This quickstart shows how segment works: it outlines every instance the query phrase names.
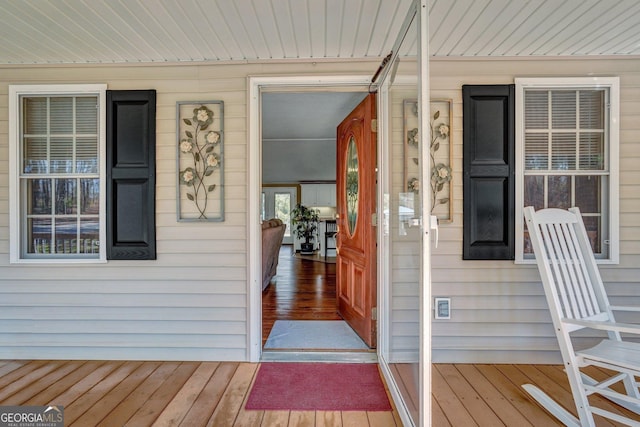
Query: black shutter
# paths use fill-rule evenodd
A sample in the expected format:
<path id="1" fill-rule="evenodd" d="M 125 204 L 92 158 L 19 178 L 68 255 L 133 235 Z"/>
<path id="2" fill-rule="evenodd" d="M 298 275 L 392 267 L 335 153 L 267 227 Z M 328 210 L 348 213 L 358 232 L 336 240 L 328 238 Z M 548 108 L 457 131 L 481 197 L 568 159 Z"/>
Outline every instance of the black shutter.
<path id="1" fill-rule="evenodd" d="M 515 85 L 463 85 L 463 92 L 463 247 L 463 260 L 513 260 L 515 253 L 515 130 Z"/>
<path id="2" fill-rule="evenodd" d="M 156 259 L 155 224 L 155 184 L 156 94 L 155 90 L 124 90 L 122 91 L 107 91 L 107 151 L 106 155 L 107 171 L 107 259 L 122 260 L 145 260 Z"/>

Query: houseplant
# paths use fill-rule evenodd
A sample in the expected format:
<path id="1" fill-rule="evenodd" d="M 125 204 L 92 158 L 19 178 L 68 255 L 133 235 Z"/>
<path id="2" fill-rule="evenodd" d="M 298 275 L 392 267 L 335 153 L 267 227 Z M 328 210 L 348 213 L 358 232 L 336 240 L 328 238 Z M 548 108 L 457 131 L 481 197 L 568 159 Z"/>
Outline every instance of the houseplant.
<path id="1" fill-rule="evenodd" d="M 317 229 L 319 219 L 319 215 L 317 210 L 309 208 L 301 204 L 297 204 L 291 213 L 291 219 L 294 226 L 294 231 L 297 237 L 301 239 L 304 238 L 305 242 L 301 243 L 301 254 L 309 254 L 313 253 L 313 245 L 312 240 Z"/>

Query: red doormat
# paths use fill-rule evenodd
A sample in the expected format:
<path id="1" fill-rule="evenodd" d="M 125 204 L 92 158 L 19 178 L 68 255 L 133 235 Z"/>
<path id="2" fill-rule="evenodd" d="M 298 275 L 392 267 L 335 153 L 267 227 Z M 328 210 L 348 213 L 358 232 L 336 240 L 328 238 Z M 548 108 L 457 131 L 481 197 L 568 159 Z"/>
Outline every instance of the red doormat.
<path id="1" fill-rule="evenodd" d="M 338 411 L 391 411 L 392 409 L 376 364 L 344 363 L 288 363 L 272 362 L 261 364 L 246 405 L 246 409 L 265 410 L 315 410 Z"/>

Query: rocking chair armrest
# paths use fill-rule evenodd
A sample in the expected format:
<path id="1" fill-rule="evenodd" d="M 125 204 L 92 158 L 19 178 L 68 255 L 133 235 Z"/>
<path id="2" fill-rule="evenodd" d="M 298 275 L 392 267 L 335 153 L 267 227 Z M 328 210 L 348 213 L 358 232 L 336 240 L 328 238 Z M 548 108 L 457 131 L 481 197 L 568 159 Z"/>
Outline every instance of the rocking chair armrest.
<path id="1" fill-rule="evenodd" d="M 629 311 L 640 312 L 640 306 L 622 306 L 613 305 L 609 306 L 610 309 L 616 311 Z"/>
<path id="2" fill-rule="evenodd" d="M 636 334 L 640 335 L 640 325 L 633 324 L 627 323 L 609 322 L 603 321 L 583 320 L 577 319 L 563 319 L 562 322 L 567 324 L 585 327 L 598 330 L 627 333 Z"/>

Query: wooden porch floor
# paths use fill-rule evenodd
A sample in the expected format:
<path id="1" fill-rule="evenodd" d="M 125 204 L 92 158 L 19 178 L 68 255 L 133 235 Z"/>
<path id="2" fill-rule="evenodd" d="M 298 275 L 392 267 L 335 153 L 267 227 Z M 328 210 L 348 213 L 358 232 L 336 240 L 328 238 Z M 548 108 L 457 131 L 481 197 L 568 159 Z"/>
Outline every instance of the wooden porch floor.
<path id="1" fill-rule="evenodd" d="M 65 405 L 65 426 L 216 426 L 402 426 L 397 412 L 352 412 L 265 411 L 245 410 L 244 406 L 259 364 L 224 362 L 54 361 L 0 361 L 0 405 Z M 539 384 L 567 407 L 573 407 L 566 378 L 560 366 L 540 365 L 466 365 L 438 364 L 433 366 L 433 426 L 549 426 L 560 425 L 526 395 L 519 385 L 525 383 Z M 600 426 L 613 425 L 601 419 Z"/>

